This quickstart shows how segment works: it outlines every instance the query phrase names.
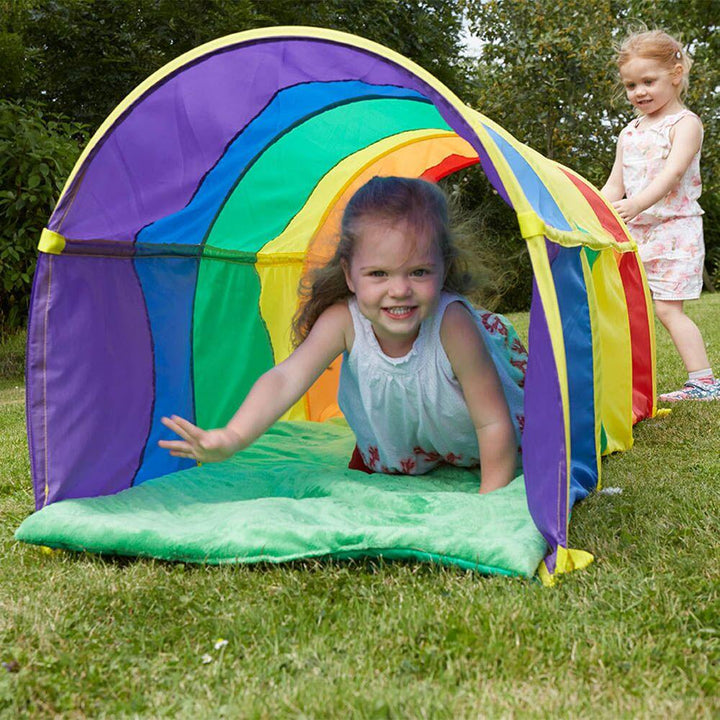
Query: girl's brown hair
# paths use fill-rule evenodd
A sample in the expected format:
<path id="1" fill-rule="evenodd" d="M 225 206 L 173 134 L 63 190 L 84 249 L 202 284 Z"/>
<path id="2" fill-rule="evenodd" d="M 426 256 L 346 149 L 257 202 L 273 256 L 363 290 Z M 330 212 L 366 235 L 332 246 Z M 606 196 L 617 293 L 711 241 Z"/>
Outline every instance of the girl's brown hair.
<path id="1" fill-rule="evenodd" d="M 640 57 L 655 60 L 668 69 L 672 68 L 679 64 L 682 68 L 683 74 L 678 90 L 678 97 L 683 97 L 688 90 L 689 82 L 689 74 L 692 64 L 692 58 L 684 51 L 680 42 L 664 31 L 657 29 L 631 33 L 617 49 L 616 63 L 619 70 L 634 57 Z"/>
<path id="2" fill-rule="evenodd" d="M 394 223 L 405 220 L 418 234 L 426 232 L 435 238 L 443 260 L 445 276 L 443 289 L 463 294 L 472 288 L 474 283 L 463 254 L 456 245 L 450 229 L 448 205 L 444 192 L 436 185 L 420 179 L 400 177 L 382 177 L 376 176 L 360 188 L 348 202 L 342 218 L 339 241 L 334 256 L 326 265 L 311 272 L 300 284 L 301 305 L 293 321 L 292 330 L 293 342 L 296 347 L 305 339 L 322 312 L 335 303 L 350 296 L 343 267 L 351 264 L 355 244 L 361 233 L 363 222 L 369 219 Z"/>

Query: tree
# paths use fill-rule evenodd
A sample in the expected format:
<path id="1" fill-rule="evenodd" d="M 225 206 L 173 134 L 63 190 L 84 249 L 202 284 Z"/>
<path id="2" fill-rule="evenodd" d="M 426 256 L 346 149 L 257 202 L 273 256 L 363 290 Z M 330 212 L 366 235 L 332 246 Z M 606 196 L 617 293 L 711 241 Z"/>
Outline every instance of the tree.
<path id="1" fill-rule="evenodd" d="M 87 137 L 86 129 L 64 117 L 48 115 L 40 106 L 29 103 L 23 106 L 0 100 L 0 216 L 2 220 L 0 227 L 0 326 L 17 327 L 25 322 L 32 275 L 34 271 L 38 240 L 66 178 L 72 168 Z"/>
<path id="2" fill-rule="evenodd" d="M 720 216 L 720 152 L 717 145 L 720 128 L 716 89 L 720 84 L 720 67 L 716 61 L 720 51 L 720 3 L 710 0 L 595 0 L 464 0 L 470 27 L 483 41 L 482 49 L 471 71 L 472 87 L 470 101 L 482 112 L 501 124 L 520 140 L 577 171 L 601 187 L 613 164 L 617 134 L 634 115 L 618 83 L 613 47 L 644 20 L 651 26 L 662 26 L 670 33 L 683 38 L 695 58 L 687 103 L 705 122 L 705 138 L 702 169 L 705 191 L 701 202 L 710 216 Z M 710 270 L 720 275 L 720 227 L 706 221 L 705 236 Z M 516 233 L 515 226 L 505 226 L 505 233 Z"/>
<path id="3" fill-rule="evenodd" d="M 154 71 L 173 59 L 205 42 L 242 30 L 275 25 L 312 25 L 348 31 L 377 41 L 413 59 L 456 90 L 463 86 L 457 60 L 460 53 L 461 12 L 454 0 L 428 0 L 421 2 L 406 0 L 329 0 L 325 2 L 285 0 L 27 0 L 19 4 L 25 48 L 35 54 L 36 76 L 26 89 L 26 97 L 43 102 L 78 121 L 98 126 L 123 97 Z"/>
<path id="4" fill-rule="evenodd" d="M 0 324 L 23 320 L 38 237 L 77 154 L 85 126 L 96 129 L 117 104 L 143 80 L 166 63 L 205 42 L 243 30 L 272 25 L 314 25 L 348 31 L 375 40 L 415 60 L 459 93 L 464 84 L 459 61 L 462 11 L 454 0 L 329 0 L 320 3 L 313 0 L 0 0 L 0 96 L 13 102 L 0 104 L 0 251 Z"/>

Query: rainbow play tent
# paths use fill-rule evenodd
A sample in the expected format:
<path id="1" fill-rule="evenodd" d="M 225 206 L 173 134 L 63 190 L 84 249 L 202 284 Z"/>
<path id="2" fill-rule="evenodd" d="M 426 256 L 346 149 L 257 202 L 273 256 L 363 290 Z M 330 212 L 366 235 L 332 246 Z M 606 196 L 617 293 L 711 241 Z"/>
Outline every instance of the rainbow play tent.
<path id="1" fill-rule="evenodd" d="M 655 413 L 654 333 L 648 292 L 635 246 L 622 223 L 596 190 L 580 176 L 518 142 L 494 122 L 468 107 L 425 70 L 386 48 L 351 35 L 313 28 L 281 27 L 238 33 L 199 47 L 158 71 L 126 98 L 99 129 L 80 158 L 43 233 L 32 298 L 28 340 L 27 417 L 33 480 L 38 509 L 72 498 L 106 496 L 188 468 L 189 461 L 172 458 L 156 446 L 166 432 L 159 418 L 176 412 L 206 427 L 226 422 L 257 376 L 290 353 L 289 324 L 297 306 L 297 284 L 306 269 L 330 256 L 343 205 L 358 186 L 374 175 L 408 175 L 436 180 L 478 162 L 501 197 L 514 209 L 530 253 L 535 276 L 530 321 L 523 449 L 528 510 L 550 549 L 541 572 L 548 577 L 589 561 L 589 556 L 567 546 L 568 519 L 572 505 L 599 485 L 601 454 L 631 447 L 633 423 Z M 337 367 L 333 365 L 284 420 L 323 420 L 336 416 Z"/>

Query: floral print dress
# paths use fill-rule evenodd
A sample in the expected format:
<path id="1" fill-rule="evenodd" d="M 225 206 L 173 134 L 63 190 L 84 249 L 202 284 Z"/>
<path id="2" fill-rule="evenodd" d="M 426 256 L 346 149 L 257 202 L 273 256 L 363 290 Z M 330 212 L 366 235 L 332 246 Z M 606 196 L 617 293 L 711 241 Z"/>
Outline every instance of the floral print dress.
<path id="1" fill-rule="evenodd" d="M 653 298 L 663 300 L 686 300 L 699 298 L 702 287 L 702 274 L 705 252 L 703 239 L 702 218 L 703 211 L 697 201 L 702 189 L 699 165 L 700 155 L 698 151 L 678 184 L 668 194 L 628 223 L 628 227 L 638 246 Z M 700 119 L 689 110 L 685 109 L 665 117 L 656 123 L 648 126 L 642 117 L 632 121 L 622 132 L 620 136 L 623 164 L 623 180 L 627 197 L 631 198 L 648 186 L 663 169 L 672 146 L 671 133 L 674 125 L 687 115 Z"/>

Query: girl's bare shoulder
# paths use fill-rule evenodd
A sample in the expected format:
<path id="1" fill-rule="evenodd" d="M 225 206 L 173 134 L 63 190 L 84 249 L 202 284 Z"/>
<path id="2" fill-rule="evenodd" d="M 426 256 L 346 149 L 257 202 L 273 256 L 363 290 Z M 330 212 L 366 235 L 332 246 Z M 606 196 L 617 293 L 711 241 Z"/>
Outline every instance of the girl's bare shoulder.
<path id="1" fill-rule="evenodd" d="M 344 336 L 346 349 L 350 350 L 354 337 L 354 330 L 352 316 L 348 304 L 348 300 L 344 299 L 334 303 L 324 310 L 320 315 L 315 324 L 318 328 L 324 332 L 340 332 Z"/>

